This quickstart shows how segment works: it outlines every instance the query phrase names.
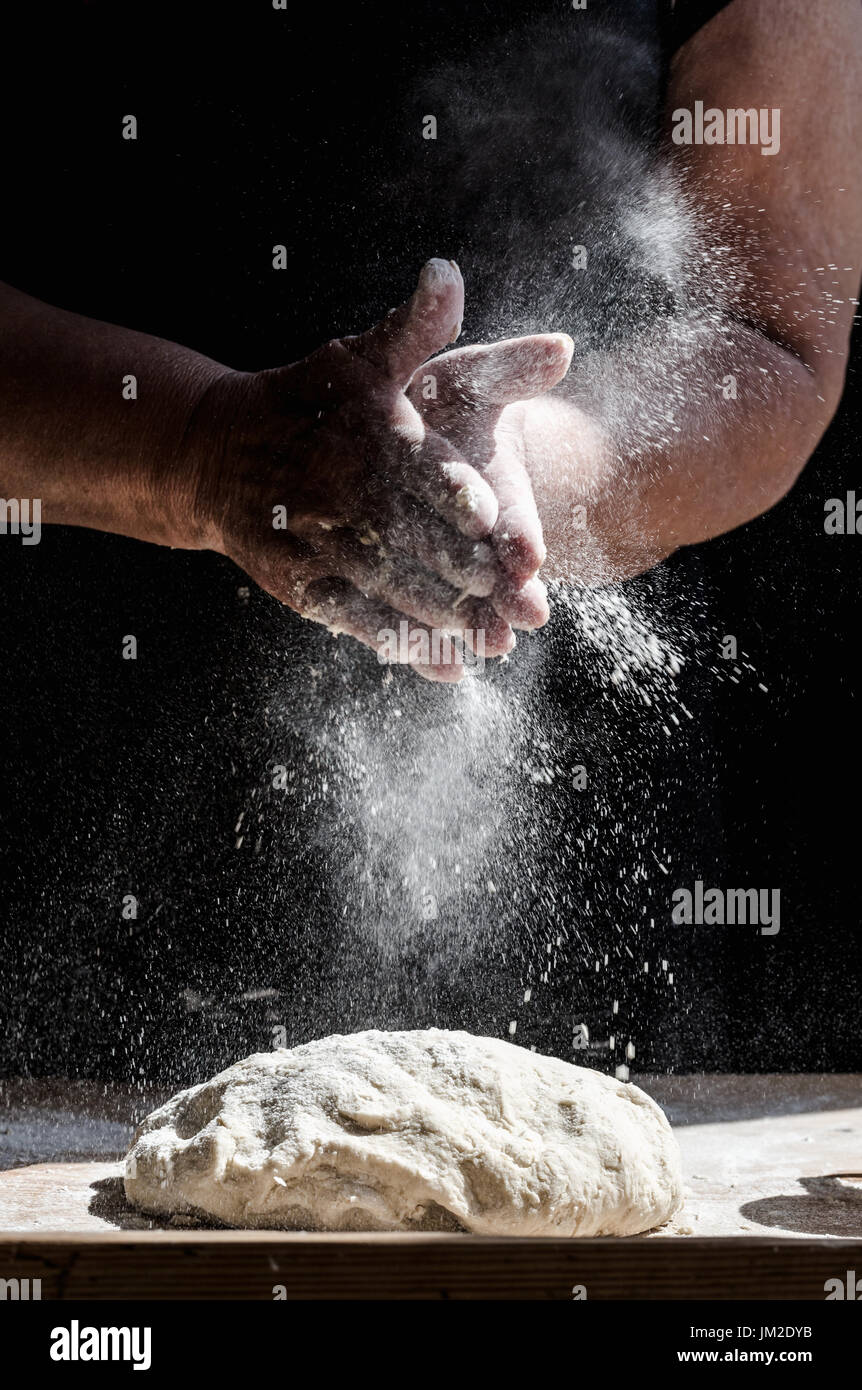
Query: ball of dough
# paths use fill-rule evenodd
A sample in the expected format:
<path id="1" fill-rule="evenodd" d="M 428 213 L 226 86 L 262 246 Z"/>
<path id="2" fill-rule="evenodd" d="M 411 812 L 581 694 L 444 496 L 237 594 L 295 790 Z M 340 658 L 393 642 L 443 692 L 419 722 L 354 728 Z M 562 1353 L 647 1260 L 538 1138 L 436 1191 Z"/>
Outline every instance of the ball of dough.
<path id="1" fill-rule="evenodd" d="M 228 1068 L 210 1081 L 183 1091 L 149 1116 L 139 1128 L 126 1161 L 125 1190 L 129 1201 L 149 1212 L 202 1215 L 233 1227 L 369 1231 L 449 1229 L 488 1235 L 563 1236 L 630 1235 L 660 1226 L 683 1202 L 679 1149 L 663 1112 L 643 1091 L 602 1074 L 498 1040 L 461 1032 L 431 1029 L 405 1032 L 372 1031 L 324 1038 L 295 1048 L 256 1054 Z"/>

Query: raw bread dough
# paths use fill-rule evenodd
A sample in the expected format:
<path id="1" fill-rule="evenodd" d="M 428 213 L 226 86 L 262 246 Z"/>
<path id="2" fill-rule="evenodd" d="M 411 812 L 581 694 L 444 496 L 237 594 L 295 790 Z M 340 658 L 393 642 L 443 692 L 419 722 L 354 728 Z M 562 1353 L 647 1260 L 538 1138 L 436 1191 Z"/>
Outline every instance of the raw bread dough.
<path id="1" fill-rule="evenodd" d="M 323 1230 L 462 1230 L 489 1235 L 569 1236 L 630 1235 L 656 1227 L 670 1218 L 683 1202 L 679 1149 L 662 1110 L 638 1087 L 495 1039 L 432 1029 L 408 1032 L 373 1031 L 321 1039 L 299 1047 L 248 1056 L 209 1081 L 180 1093 L 142 1122 L 126 1161 L 125 1192 L 132 1203 L 150 1212 L 204 1215 L 231 1226 Z"/>

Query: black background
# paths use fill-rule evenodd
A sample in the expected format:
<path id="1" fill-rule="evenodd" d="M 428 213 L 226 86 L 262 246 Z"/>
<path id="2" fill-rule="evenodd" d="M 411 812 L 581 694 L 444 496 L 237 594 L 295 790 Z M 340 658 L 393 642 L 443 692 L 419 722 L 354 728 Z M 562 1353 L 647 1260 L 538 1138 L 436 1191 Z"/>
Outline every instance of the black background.
<path id="1" fill-rule="evenodd" d="M 173 552 L 93 532 L 48 528 L 37 548 L 2 539 L 3 929 L 2 1071 L 188 1080 L 269 1042 L 273 1019 L 297 1042 L 327 1029 L 441 1023 L 503 1034 L 526 977 L 522 960 L 494 955 L 477 975 L 407 961 L 399 984 L 341 950 L 340 905 L 327 883 L 327 838 L 343 833 L 323 801 L 310 813 L 266 800 L 266 765 L 283 747 L 292 709 L 308 701 L 308 664 L 335 663 L 334 698 L 380 679 L 372 658 L 332 647 L 260 593 L 239 594 L 245 578 L 220 556 Z M 75 5 L 34 34 L 7 31 L 0 113 L 3 147 L 2 275 L 12 284 L 68 309 L 161 335 L 247 370 L 293 359 L 336 332 L 355 331 L 409 292 L 416 269 L 430 254 L 462 255 L 444 209 L 397 216 L 389 196 L 405 128 L 422 114 L 411 95 L 410 68 L 432 52 L 464 52 L 477 33 L 506 27 L 506 6 L 467 6 L 469 20 L 425 4 L 389 24 L 374 6 L 354 5 L 283 15 L 262 5 L 195 9 L 181 27 L 177 8 Z M 668 749 L 631 751 L 616 758 L 619 786 L 602 814 L 673 846 L 678 882 L 781 887 L 782 930 L 774 939 L 743 929 L 687 931 L 668 926 L 668 882 L 656 872 L 641 894 L 656 922 L 643 953 L 671 959 L 675 989 L 619 959 L 597 978 L 592 965 L 614 939 L 625 831 L 579 870 L 555 843 L 584 804 L 558 803 L 535 847 L 564 904 L 590 895 L 596 907 L 519 1028 L 518 1039 L 570 1057 L 571 1024 L 583 1018 L 603 1037 L 611 998 L 621 998 L 620 1032 L 638 1038 L 638 1066 L 648 1069 L 847 1070 L 858 1068 L 857 604 L 862 540 L 823 534 L 823 502 L 862 485 L 853 407 L 859 378 L 852 370 L 841 413 L 792 494 L 768 514 L 726 538 L 678 555 L 638 589 L 682 613 L 696 605 L 704 655 L 683 688 L 698 721 Z M 586 672 L 555 668 L 553 630 L 543 677 L 552 701 L 568 703 L 573 725 L 613 719 Z M 710 634 L 735 634 L 757 672 L 737 685 L 710 676 Z M 253 787 L 262 795 L 258 853 L 235 851 L 234 824 Z M 131 891 L 142 901 L 138 922 L 121 921 L 120 900 Z M 132 111 L 140 123 L 137 143 L 120 140 L 121 117 Z M 266 987 L 281 991 L 277 1007 L 239 995 Z M 123 634 L 138 635 L 139 660 L 119 659 Z M 271 246 L 289 246 L 288 271 L 271 271 Z M 554 911 L 534 903 L 536 931 L 555 926 Z M 190 1007 L 184 989 L 216 1000 L 207 1011 Z M 623 710 L 606 739 L 625 749 Z M 508 887 L 521 912 L 516 863 Z"/>

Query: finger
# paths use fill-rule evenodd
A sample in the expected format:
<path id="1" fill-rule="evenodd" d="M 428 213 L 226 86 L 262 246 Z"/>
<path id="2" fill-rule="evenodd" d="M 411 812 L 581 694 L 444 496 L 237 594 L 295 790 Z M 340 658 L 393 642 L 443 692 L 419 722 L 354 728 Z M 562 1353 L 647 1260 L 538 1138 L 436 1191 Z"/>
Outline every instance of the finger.
<path id="1" fill-rule="evenodd" d="M 366 542 L 378 543 L 388 553 L 396 552 L 414 559 L 426 570 L 436 574 L 460 593 L 478 597 L 488 597 L 505 576 L 489 541 L 471 539 L 458 533 L 425 504 L 406 492 L 399 492 L 392 498 L 389 513 L 375 522 L 374 528 L 359 536 Z"/>
<path id="2" fill-rule="evenodd" d="M 314 582 L 307 590 L 303 616 L 327 626 L 335 635 L 346 633 L 374 651 L 383 665 L 399 660 L 430 681 L 457 682 L 465 675 L 465 665 L 453 645 L 434 644 L 433 635 L 424 625 L 405 619 L 403 614 L 363 594 L 343 579 L 322 579 Z"/>
<path id="3" fill-rule="evenodd" d="M 512 339 L 454 350 L 426 363 L 412 377 L 407 395 L 432 425 L 436 416 L 449 416 L 453 408 L 475 406 L 500 406 L 539 395 L 553 388 L 565 375 L 570 365 L 574 347 L 572 339 L 567 334 L 545 334 Z"/>
<path id="4" fill-rule="evenodd" d="M 470 597 L 423 568 L 408 557 L 381 553 L 377 545 L 364 543 L 356 533 L 345 528 L 324 534 L 319 533 L 314 544 L 285 532 L 256 549 L 253 556 L 237 557 L 260 586 L 304 616 L 308 587 L 320 579 L 338 578 L 366 595 L 439 632 L 459 635 L 471 650 L 487 656 L 503 656 L 517 644 L 513 630 L 490 599 Z"/>
<path id="5" fill-rule="evenodd" d="M 498 614 L 515 630 L 534 630 L 543 626 L 548 621 L 550 611 L 546 586 L 537 578 L 533 577 L 517 589 L 503 584 L 494 592 L 493 603 Z"/>
<path id="6" fill-rule="evenodd" d="M 323 525 L 316 518 L 296 519 L 291 533 L 314 547 L 326 546 L 327 534 L 350 535 L 380 557 L 397 555 L 416 562 L 421 568 L 443 580 L 462 596 L 489 597 L 506 574 L 489 540 L 475 540 L 458 532 L 429 507 L 407 492 L 390 486 L 367 496 L 363 507 L 364 521 L 343 515 Z"/>
<path id="7" fill-rule="evenodd" d="M 377 325 L 364 334 L 341 340 L 351 351 L 371 362 L 401 387 L 405 386 L 413 374 L 430 356 L 457 339 L 460 332 L 464 303 L 464 286 L 460 271 L 454 262 L 435 258 L 426 263 L 420 274 L 416 290 L 408 302 L 393 310 Z"/>
<path id="8" fill-rule="evenodd" d="M 408 492 L 428 505 L 441 517 L 463 535 L 476 539 L 487 537 L 496 525 L 499 513 L 498 501 L 491 484 L 474 468 L 460 457 L 457 451 L 441 436 L 426 429 L 421 444 L 412 446 L 401 462 L 399 478 Z"/>
<path id="9" fill-rule="evenodd" d="M 347 580 L 362 593 L 435 630 L 463 636 L 472 650 L 480 645 L 485 655 L 498 656 L 508 654 L 516 644 L 511 625 L 500 616 L 496 605 L 486 600 L 463 596 L 452 586 L 404 556 L 379 555 L 373 546 L 364 546 L 355 534 L 345 531 L 333 533 L 320 543 L 317 565 L 325 568 L 325 573 Z"/>
<path id="10" fill-rule="evenodd" d="M 497 445 L 491 457 L 482 468 L 482 476 L 494 491 L 498 505 L 498 517 L 491 538 L 492 545 L 502 568 L 518 589 L 536 573 L 544 561 L 546 552 L 541 525 L 527 469 L 516 451 L 515 442 L 510 443 L 504 438 Z"/>

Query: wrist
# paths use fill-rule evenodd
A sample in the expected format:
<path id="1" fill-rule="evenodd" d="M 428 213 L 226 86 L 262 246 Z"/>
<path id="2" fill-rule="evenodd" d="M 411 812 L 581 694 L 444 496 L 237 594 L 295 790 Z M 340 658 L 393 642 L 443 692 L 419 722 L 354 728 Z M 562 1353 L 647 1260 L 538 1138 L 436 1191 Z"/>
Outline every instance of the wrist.
<path id="1" fill-rule="evenodd" d="M 221 534 L 211 503 L 215 475 L 226 472 L 227 441 L 231 430 L 232 412 L 228 404 L 232 382 L 244 375 L 207 359 L 196 359 L 190 354 L 188 360 L 176 364 L 169 401 L 157 403 L 157 416 L 147 422 L 142 441 L 140 474 L 132 489 L 142 493 L 144 539 L 176 548 L 221 550 Z"/>
<path id="2" fill-rule="evenodd" d="M 148 362 L 140 376 L 141 396 L 75 417 L 69 411 L 34 457 L 22 448 L 19 469 L 10 466 L 12 483 L 20 472 L 22 490 L 41 497 L 43 523 L 90 528 L 176 548 L 207 548 L 213 539 L 199 518 L 196 501 L 202 449 L 195 446 L 198 432 L 192 427 L 206 397 L 228 369 L 171 345 L 171 354 Z"/>
<path id="3" fill-rule="evenodd" d="M 252 423 L 255 417 L 253 385 L 260 375 L 220 367 L 203 383 L 187 413 L 177 467 L 164 471 L 154 480 L 158 502 L 183 540 L 170 542 L 185 548 L 208 549 L 227 554 L 230 549 L 226 535 L 232 515 L 232 499 L 242 474 L 245 455 L 254 452 L 251 446 Z"/>

